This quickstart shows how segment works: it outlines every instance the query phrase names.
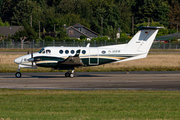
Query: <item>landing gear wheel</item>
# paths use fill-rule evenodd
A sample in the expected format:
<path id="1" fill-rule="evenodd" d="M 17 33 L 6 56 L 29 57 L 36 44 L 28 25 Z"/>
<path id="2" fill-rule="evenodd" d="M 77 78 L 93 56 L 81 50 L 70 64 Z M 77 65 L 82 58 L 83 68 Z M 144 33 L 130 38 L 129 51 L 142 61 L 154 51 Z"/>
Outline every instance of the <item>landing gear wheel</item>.
<path id="1" fill-rule="evenodd" d="M 70 77 L 70 73 L 68 72 L 66 72 L 65 75 L 65 77 Z"/>
<path id="2" fill-rule="evenodd" d="M 73 78 L 74 77 L 74 73 L 71 73 L 70 76 L 70 78 Z"/>
<path id="3" fill-rule="evenodd" d="M 15 75 L 16 78 L 20 78 L 21 77 L 21 73 L 19 72 L 18 71 Z"/>

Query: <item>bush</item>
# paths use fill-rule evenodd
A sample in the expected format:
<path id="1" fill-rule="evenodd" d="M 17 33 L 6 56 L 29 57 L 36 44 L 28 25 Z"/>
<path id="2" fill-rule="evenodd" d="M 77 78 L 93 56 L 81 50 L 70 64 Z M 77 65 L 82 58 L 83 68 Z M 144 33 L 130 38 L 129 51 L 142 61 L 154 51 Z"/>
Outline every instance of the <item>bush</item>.
<path id="1" fill-rule="evenodd" d="M 92 38 L 91 41 L 95 41 L 96 39 L 96 42 L 101 42 L 107 40 L 105 41 L 109 41 L 108 37 L 107 36 L 99 37 L 99 36 L 96 38 Z"/>
<path id="2" fill-rule="evenodd" d="M 86 39 L 87 37 L 83 35 L 81 35 L 80 38 L 82 40 Z"/>
<path id="3" fill-rule="evenodd" d="M 52 42 L 54 39 L 54 38 L 50 36 L 46 36 L 45 35 L 44 40 L 48 42 Z"/>

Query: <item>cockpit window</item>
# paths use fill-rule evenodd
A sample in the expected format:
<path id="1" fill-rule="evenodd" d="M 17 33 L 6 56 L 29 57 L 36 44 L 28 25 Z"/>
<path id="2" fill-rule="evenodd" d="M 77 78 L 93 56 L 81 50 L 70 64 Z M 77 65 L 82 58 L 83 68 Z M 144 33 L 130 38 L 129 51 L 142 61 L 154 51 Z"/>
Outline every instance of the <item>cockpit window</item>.
<path id="1" fill-rule="evenodd" d="M 43 47 L 39 52 L 39 53 L 43 53 L 44 49 Z"/>
<path id="2" fill-rule="evenodd" d="M 46 50 L 46 54 L 50 54 L 51 52 L 51 50 Z"/>

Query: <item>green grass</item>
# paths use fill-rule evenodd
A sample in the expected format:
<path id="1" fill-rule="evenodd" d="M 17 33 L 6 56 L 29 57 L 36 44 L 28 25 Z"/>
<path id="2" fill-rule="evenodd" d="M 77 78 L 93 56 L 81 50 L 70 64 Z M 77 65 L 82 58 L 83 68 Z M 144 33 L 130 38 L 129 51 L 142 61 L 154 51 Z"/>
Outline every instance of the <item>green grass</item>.
<path id="1" fill-rule="evenodd" d="M 169 119 L 174 120 L 180 118 L 180 91 L 145 91 L 141 90 L 137 91 L 116 90 L 102 91 L 104 90 L 98 91 L 76 91 L 54 90 L 16 90 L 0 89 L 0 118 L 9 119 L 44 119 L 42 120 L 48 119 L 55 120 L 53 119 L 76 120 L 82 120 L 86 119 L 95 120 L 118 120 L 116 119 L 123 120 L 132 120 L 159 119 L 157 120 L 164 119 Z"/>

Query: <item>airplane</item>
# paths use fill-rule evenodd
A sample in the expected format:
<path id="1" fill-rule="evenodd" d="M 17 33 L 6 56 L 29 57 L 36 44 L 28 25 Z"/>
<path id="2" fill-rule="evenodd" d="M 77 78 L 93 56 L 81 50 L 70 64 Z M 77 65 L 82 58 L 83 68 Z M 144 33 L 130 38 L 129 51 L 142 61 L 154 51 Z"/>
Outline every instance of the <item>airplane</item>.
<path id="1" fill-rule="evenodd" d="M 95 47 L 90 47 L 90 46 L 89 42 L 86 47 L 53 47 L 55 46 L 50 47 L 46 47 L 42 48 L 39 52 L 26 55 L 20 57 L 14 60 L 15 63 L 18 64 L 18 69 L 15 75 L 15 77 L 19 78 L 21 77 L 20 68 L 30 68 L 35 69 L 38 67 L 47 67 L 51 68 L 55 70 L 69 70 L 65 73 L 65 77 L 69 77 L 73 78 L 75 75 L 74 69 L 77 67 L 81 67 L 96 66 L 105 64 L 110 63 L 115 63 L 133 60 L 144 58 L 146 58 L 146 57 L 155 38 L 158 32 L 158 30 L 164 28 L 164 27 L 145 26 L 140 29 L 127 44 L 122 44 L 105 46 Z"/>

